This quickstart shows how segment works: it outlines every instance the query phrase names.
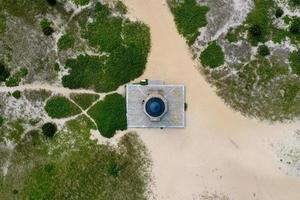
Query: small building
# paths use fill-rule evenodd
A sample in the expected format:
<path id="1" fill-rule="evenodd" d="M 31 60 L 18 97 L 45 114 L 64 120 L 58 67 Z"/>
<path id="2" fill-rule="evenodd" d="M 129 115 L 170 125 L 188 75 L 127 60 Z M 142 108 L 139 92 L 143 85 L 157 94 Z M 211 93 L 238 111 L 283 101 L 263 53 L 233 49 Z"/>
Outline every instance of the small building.
<path id="1" fill-rule="evenodd" d="M 182 85 L 168 85 L 161 81 L 149 81 L 142 81 L 141 84 L 129 84 L 126 86 L 127 118 L 127 123 L 129 128 L 185 128 L 185 87 Z"/>

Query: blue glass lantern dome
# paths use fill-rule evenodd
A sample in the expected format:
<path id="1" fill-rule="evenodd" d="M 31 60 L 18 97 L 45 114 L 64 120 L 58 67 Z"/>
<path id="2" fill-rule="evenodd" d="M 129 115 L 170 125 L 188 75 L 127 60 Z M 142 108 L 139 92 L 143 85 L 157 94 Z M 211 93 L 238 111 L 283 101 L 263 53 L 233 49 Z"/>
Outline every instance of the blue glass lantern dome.
<path id="1" fill-rule="evenodd" d="M 156 97 L 152 97 L 154 98 L 151 98 L 147 101 L 145 106 L 145 110 L 149 116 L 154 117 L 159 117 L 164 114 L 166 110 L 166 106 L 164 101 L 160 98 Z"/>

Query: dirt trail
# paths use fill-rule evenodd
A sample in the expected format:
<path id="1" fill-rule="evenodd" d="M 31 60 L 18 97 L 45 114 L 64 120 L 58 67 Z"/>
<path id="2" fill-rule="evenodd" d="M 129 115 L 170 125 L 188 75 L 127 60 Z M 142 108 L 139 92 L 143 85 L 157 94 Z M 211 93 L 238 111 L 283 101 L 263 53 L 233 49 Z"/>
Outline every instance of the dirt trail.
<path id="1" fill-rule="evenodd" d="M 182 37 L 178 34 L 171 14 L 164 0 L 124 0 L 125 4 L 129 7 L 130 15 L 148 24 L 151 28 L 152 48 L 145 74 L 140 78 L 161 79 L 169 83 L 181 83 L 186 86 L 188 107 L 186 128 L 182 130 L 170 129 L 166 130 L 146 129 L 137 129 L 147 146 L 151 151 L 154 164 L 154 173 L 156 185 L 157 200 L 187 200 L 202 199 L 197 196 L 204 191 L 219 192 L 227 194 L 231 199 L 240 200 L 256 199 L 265 200 L 300 200 L 300 181 L 295 178 L 288 176 L 277 168 L 276 161 L 270 144 L 287 134 L 296 130 L 300 127 L 300 123 L 272 125 L 245 118 L 239 113 L 235 112 L 225 105 L 197 70 L 197 65 L 190 56 L 189 50 Z"/>

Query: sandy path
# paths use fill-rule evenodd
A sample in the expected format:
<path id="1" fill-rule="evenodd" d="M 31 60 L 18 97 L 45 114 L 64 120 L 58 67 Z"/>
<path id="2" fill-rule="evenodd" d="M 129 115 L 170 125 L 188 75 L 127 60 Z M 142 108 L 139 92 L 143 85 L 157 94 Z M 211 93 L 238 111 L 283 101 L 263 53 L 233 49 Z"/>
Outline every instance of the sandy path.
<path id="1" fill-rule="evenodd" d="M 146 144 L 151 151 L 154 164 L 154 174 L 156 181 L 156 187 L 157 199 L 182 200 L 198 199 L 199 193 L 206 191 L 226 193 L 231 199 L 240 200 L 254 199 L 267 200 L 300 200 L 300 181 L 295 178 L 287 176 L 277 168 L 270 144 L 285 134 L 293 132 L 300 127 L 300 123 L 270 125 L 245 118 L 224 105 L 197 70 L 197 65 L 192 59 L 184 40 L 177 33 L 172 16 L 164 0 L 124 0 L 131 14 L 149 25 L 151 29 L 152 49 L 145 74 L 140 78 L 161 79 L 169 83 L 182 83 L 186 85 L 188 106 L 187 119 L 187 126 L 184 130 L 167 129 L 169 130 L 143 129 L 138 130 Z"/>

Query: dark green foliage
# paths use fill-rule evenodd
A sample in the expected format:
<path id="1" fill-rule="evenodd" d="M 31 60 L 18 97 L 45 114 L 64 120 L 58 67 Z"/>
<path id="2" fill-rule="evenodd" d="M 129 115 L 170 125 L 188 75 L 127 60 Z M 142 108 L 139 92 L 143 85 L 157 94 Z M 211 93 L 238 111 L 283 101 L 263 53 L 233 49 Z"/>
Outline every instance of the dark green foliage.
<path id="1" fill-rule="evenodd" d="M 109 138 L 113 137 L 116 131 L 119 130 L 125 130 L 127 127 L 126 108 L 126 104 L 125 99 L 124 97 L 116 93 L 106 96 L 104 100 L 99 102 L 92 107 L 88 112 L 88 113 L 96 122 L 99 130 L 101 134 L 105 137 Z"/>
<path id="2" fill-rule="evenodd" d="M 193 44 L 200 33 L 199 33 L 198 29 L 207 25 L 206 13 L 210 10 L 207 6 L 199 6 L 195 0 L 183 0 L 183 2 L 179 2 L 175 0 L 169 0 L 168 3 L 173 14 L 174 14 L 175 22 L 177 26 L 179 33 L 183 35 L 187 41 L 188 44 L 191 45 Z"/>
<path id="3" fill-rule="evenodd" d="M 278 18 L 283 17 L 281 16 L 285 13 L 284 12 L 281 8 L 277 8 L 275 14 L 276 18 Z"/>
<path id="4" fill-rule="evenodd" d="M 1 37 L 2 33 L 3 35 L 6 30 L 6 16 L 0 12 L 0 35 Z"/>
<path id="5" fill-rule="evenodd" d="M 70 34 L 66 34 L 62 36 L 58 41 L 58 46 L 59 50 L 66 50 L 74 47 L 75 41 L 75 37 L 72 35 Z"/>
<path id="6" fill-rule="evenodd" d="M 299 34 L 300 32 L 300 18 L 295 18 L 294 20 L 293 18 L 292 24 L 290 26 L 290 32 L 293 34 Z"/>
<path id="7" fill-rule="evenodd" d="M 52 6 L 55 6 L 57 3 L 57 1 L 55 0 L 47 0 L 48 4 Z"/>
<path id="8" fill-rule="evenodd" d="M 300 76 L 300 51 L 295 51 L 291 53 L 289 57 L 289 60 L 291 64 L 292 69 L 294 73 Z"/>
<path id="9" fill-rule="evenodd" d="M 201 53 L 200 57 L 201 63 L 205 66 L 212 68 L 216 68 L 224 64 L 224 60 L 225 60 L 224 54 L 222 48 L 218 45 L 216 41 L 212 42 L 211 42 L 205 50 Z"/>
<path id="10" fill-rule="evenodd" d="M 27 76 L 28 72 L 28 69 L 26 68 L 21 68 L 19 71 L 8 78 L 5 83 L 7 87 L 13 87 L 18 86 L 22 79 L 23 78 L 26 76 Z"/>
<path id="11" fill-rule="evenodd" d="M 57 132 L 57 128 L 56 124 L 49 122 L 47 123 L 45 123 L 42 127 L 42 131 L 44 135 L 50 138 L 54 137 L 55 133 Z"/>
<path id="12" fill-rule="evenodd" d="M 14 98 L 19 99 L 21 96 L 21 91 L 17 90 L 13 92 L 12 95 Z"/>
<path id="13" fill-rule="evenodd" d="M 10 73 L 6 67 L 2 64 L 0 62 L 0 83 L 6 81 L 7 77 L 8 79 L 10 75 Z"/>
<path id="14" fill-rule="evenodd" d="M 99 95 L 93 94 L 86 94 L 82 93 L 84 94 L 71 94 L 70 98 L 78 105 L 83 109 L 85 110 L 86 109 L 92 105 L 92 103 L 96 101 L 99 97 Z"/>
<path id="15" fill-rule="evenodd" d="M 41 28 L 43 33 L 44 33 L 44 35 L 48 36 L 53 35 L 51 34 L 55 31 L 54 30 L 51 26 L 51 24 L 48 20 L 44 18 L 40 23 Z"/>
<path id="16" fill-rule="evenodd" d="M 265 45 L 260 45 L 258 48 L 258 54 L 262 56 L 266 56 L 270 55 L 270 51 L 268 47 Z"/>
<path id="17" fill-rule="evenodd" d="M 48 100 L 46 103 L 45 109 L 49 116 L 53 118 L 64 118 L 76 115 L 80 113 L 81 111 L 77 106 L 68 99 L 66 97 L 60 96 L 55 96 Z"/>

